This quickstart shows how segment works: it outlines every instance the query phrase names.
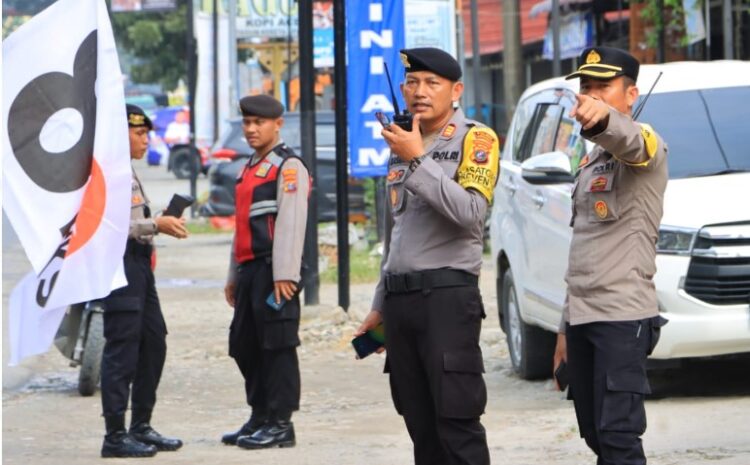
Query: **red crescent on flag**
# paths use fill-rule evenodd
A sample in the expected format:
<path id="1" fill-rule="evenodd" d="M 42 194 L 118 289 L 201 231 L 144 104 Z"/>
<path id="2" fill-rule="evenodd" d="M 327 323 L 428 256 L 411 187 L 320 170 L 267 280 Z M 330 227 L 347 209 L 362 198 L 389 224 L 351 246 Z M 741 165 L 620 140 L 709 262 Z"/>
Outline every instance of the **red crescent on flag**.
<path id="1" fill-rule="evenodd" d="M 83 197 L 80 209 L 77 216 L 73 234 L 71 238 L 66 257 L 71 255 L 86 244 L 95 233 L 103 217 L 106 204 L 106 183 L 101 169 L 96 160 L 93 158 L 90 178 Z"/>

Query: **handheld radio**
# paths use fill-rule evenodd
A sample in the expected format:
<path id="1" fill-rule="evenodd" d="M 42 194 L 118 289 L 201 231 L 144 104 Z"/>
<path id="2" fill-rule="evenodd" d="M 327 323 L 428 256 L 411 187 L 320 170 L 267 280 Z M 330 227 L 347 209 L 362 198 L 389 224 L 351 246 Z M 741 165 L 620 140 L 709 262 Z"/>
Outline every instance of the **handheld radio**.
<path id="1" fill-rule="evenodd" d="M 401 113 L 399 107 L 392 84 L 390 75 L 388 69 L 387 64 L 384 63 L 385 67 L 385 70 L 388 81 L 391 94 L 392 103 L 394 107 L 393 125 L 394 124 L 398 125 L 401 128 L 407 131 L 412 131 L 412 125 L 413 115 L 405 109 L 403 113 Z"/>

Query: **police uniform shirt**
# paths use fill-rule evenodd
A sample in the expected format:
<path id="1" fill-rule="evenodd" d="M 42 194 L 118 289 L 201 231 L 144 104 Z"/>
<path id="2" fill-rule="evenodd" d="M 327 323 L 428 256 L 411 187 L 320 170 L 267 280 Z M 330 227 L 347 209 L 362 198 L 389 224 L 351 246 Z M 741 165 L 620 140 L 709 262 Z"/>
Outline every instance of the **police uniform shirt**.
<path id="1" fill-rule="evenodd" d="M 306 227 L 308 207 L 308 196 L 310 188 L 309 173 L 303 162 L 297 158 L 289 158 L 282 164 L 277 180 L 277 199 L 278 209 L 274 229 L 272 258 L 273 276 L 274 281 L 290 281 L 299 282 L 301 278 L 300 273 Z M 229 281 L 235 283 L 237 265 L 234 255 L 234 242 L 230 256 Z M 251 159 L 250 166 L 254 166 L 265 158 L 255 153 Z M 284 144 L 280 140 L 276 145 Z"/>
<path id="2" fill-rule="evenodd" d="M 665 142 L 647 125 L 634 121 L 628 116 L 611 108 L 607 128 L 595 135 L 582 134 L 598 145 L 582 159 L 573 192 L 573 215 L 571 222 L 573 230 L 566 281 L 568 288 L 560 331 L 564 332 L 566 321 L 573 325 L 602 321 L 624 321 L 648 318 L 659 314 L 653 277 L 656 271 L 655 260 L 655 246 L 663 210 L 663 199 L 668 177 Z"/>
<path id="3" fill-rule="evenodd" d="M 387 194 L 391 207 L 391 214 L 386 214 L 387 233 L 380 281 L 376 288 L 372 309 L 382 310 L 385 293 L 383 274 L 397 274 L 443 268 L 456 269 L 479 275 L 482 259 L 484 218 L 491 200 L 499 169 L 499 143 L 494 131 L 477 122 L 466 118 L 461 109 L 457 109 L 449 122 L 428 147 L 418 167 L 412 172 L 407 164 L 394 155 L 390 158 L 387 179 Z"/>
<path id="4" fill-rule="evenodd" d="M 128 238 L 137 240 L 139 243 L 150 244 L 153 242 L 153 237 L 157 232 L 157 227 L 153 218 L 147 216 L 146 212 L 148 208 L 149 200 L 134 169 L 131 167 L 132 174 L 131 201 L 131 210 L 129 231 Z"/>

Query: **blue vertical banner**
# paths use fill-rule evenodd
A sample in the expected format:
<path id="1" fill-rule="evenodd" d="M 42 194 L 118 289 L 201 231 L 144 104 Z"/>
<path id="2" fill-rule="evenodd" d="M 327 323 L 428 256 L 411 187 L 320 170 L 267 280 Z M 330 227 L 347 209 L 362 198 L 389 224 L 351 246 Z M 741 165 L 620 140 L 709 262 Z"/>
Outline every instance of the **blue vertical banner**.
<path id="1" fill-rule="evenodd" d="M 347 0 L 347 47 L 348 51 L 347 84 L 350 160 L 350 175 L 357 177 L 384 176 L 387 172 L 387 165 L 390 153 L 389 148 L 380 134 L 382 127 L 373 114 L 377 111 L 381 111 L 392 117 L 394 110 L 384 64 L 388 65 L 399 106 L 403 111 L 403 101 L 398 85 L 403 81 L 404 69 L 399 58 L 399 50 L 405 46 L 404 0 Z"/>

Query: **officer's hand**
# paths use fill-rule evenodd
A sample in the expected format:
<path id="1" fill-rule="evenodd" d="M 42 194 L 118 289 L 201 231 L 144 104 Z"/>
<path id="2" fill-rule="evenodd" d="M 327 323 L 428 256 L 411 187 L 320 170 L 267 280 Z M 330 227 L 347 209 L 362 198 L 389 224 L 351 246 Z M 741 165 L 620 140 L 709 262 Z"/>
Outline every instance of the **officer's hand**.
<path id="1" fill-rule="evenodd" d="M 420 119 L 420 114 L 415 114 L 413 118 L 412 127 L 412 131 L 406 131 L 399 127 L 394 122 L 382 130 L 381 133 L 392 152 L 398 156 L 403 161 L 408 162 L 424 154 L 424 149 L 421 134 L 419 129 Z"/>
<path id="2" fill-rule="evenodd" d="M 281 295 L 287 301 L 292 299 L 297 290 L 297 284 L 293 281 L 275 281 L 274 284 L 274 291 L 276 305 L 281 303 Z"/>
<path id="3" fill-rule="evenodd" d="M 365 334 L 368 331 L 377 327 L 382 321 L 382 313 L 378 311 L 371 310 L 357 330 L 354 333 L 354 337 L 358 337 Z M 376 353 L 382 353 L 385 351 L 385 347 L 381 347 L 376 350 Z"/>
<path id="4" fill-rule="evenodd" d="M 600 122 L 609 118 L 610 107 L 603 101 L 597 98 L 586 95 L 576 94 L 577 102 L 568 116 L 575 118 L 582 126 L 584 130 L 590 129 Z"/>
<path id="5" fill-rule="evenodd" d="M 235 304 L 235 288 L 236 286 L 234 282 L 227 282 L 225 285 L 224 292 L 226 300 L 230 307 L 234 308 Z"/>
<path id="6" fill-rule="evenodd" d="M 553 376 L 552 376 L 555 386 L 556 390 L 561 391 L 560 387 L 556 378 L 554 374 L 557 370 L 561 362 L 565 361 L 567 364 L 567 351 L 566 338 L 565 334 L 559 333 L 557 336 L 557 341 L 553 358 Z"/>
<path id="7" fill-rule="evenodd" d="M 158 232 L 162 233 L 181 239 L 188 237 L 188 232 L 185 226 L 185 219 L 169 216 L 162 215 L 154 219 Z"/>

